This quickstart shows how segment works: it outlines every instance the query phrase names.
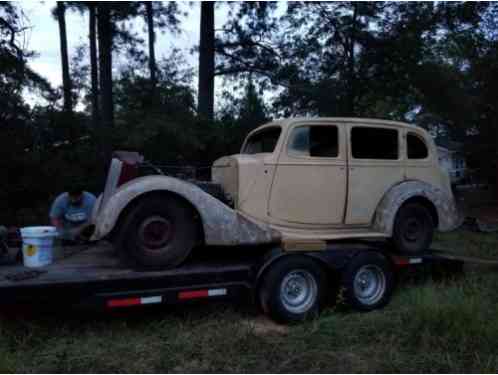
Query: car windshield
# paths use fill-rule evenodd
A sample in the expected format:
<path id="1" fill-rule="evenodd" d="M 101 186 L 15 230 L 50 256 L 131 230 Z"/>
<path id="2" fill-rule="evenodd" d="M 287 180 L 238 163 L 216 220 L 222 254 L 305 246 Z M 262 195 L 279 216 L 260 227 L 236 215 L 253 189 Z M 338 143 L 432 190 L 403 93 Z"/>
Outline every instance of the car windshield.
<path id="1" fill-rule="evenodd" d="M 277 126 L 273 127 L 269 127 L 255 133 L 248 138 L 243 148 L 241 153 L 246 154 L 269 153 L 273 152 L 277 143 L 281 132 L 281 128 Z"/>

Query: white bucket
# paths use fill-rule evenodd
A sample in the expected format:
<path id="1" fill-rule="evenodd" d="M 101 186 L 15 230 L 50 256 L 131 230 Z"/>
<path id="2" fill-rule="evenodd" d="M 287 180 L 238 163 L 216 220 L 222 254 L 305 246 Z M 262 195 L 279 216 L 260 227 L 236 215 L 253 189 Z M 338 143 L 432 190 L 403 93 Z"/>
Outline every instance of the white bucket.
<path id="1" fill-rule="evenodd" d="M 20 230 L 23 243 L 22 249 L 23 253 L 24 266 L 29 267 L 42 267 L 51 264 L 53 260 L 53 245 L 54 239 L 57 235 L 57 231 L 55 227 L 47 226 L 41 226 L 37 227 L 29 227 L 21 228 Z"/>

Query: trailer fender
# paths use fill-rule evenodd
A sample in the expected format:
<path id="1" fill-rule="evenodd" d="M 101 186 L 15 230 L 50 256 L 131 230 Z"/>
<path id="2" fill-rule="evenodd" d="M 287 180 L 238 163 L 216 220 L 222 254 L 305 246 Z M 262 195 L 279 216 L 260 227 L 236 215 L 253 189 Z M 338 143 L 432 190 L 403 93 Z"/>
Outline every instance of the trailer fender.
<path id="1" fill-rule="evenodd" d="M 434 207 L 437 214 L 438 229 L 441 231 L 449 231 L 455 229 L 461 222 L 461 217 L 458 212 L 455 202 L 451 194 L 434 187 L 427 183 L 420 181 L 406 181 L 392 187 L 384 196 L 381 200 L 376 210 L 373 227 L 375 231 L 381 232 L 391 236 L 393 232 L 394 220 L 399 209 L 404 203 L 410 199 L 419 198 L 426 200 Z"/>
<path id="2" fill-rule="evenodd" d="M 162 193 L 167 192 L 176 194 L 189 202 L 198 213 L 202 222 L 205 244 L 210 245 L 248 245 L 278 242 L 280 234 L 263 223 L 256 222 L 239 212 L 232 209 L 217 199 L 208 194 L 194 184 L 172 177 L 158 175 L 141 177 L 130 181 L 119 187 L 107 201 L 102 201 L 102 205 L 98 210 L 98 214 L 94 218 L 95 231 L 92 239 L 97 240 L 103 238 L 109 234 L 117 224 L 120 216 L 126 208 L 130 204 L 146 194 L 157 192 Z"/>

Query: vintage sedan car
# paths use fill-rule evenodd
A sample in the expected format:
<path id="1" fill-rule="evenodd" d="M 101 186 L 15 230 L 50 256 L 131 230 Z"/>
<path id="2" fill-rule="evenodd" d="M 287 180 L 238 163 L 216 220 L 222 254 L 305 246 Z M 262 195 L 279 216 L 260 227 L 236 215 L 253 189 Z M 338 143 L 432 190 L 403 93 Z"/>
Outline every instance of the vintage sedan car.
<path id="1" fill-rule="evenodd" d="M 211 182 L 188 181 L 162 175 L 145 176 L 127 181 L 122 178 L 127 162 L 114 159 L 104 193 L 94 211 L 95 239 L 111 236 L 135 261 L 142 265 L 172 267 L 182 262 L 196 244 L 225 246 L 280 244 L 284 247 L 299 249 L 299 244 L 349 239 L 389 238 L 394 251 L 405 253 L 419 253 L 429 248 L 435 228 L 445 232 L 456 227 L 459 220 L 447 173 L 439 166 L 435 144 L 427 132 L 416 126 L 392 121 L 352 118 L 295 118 L 271 122 L 259 127 L 248 135 L 239 154 L 223 157 L 213 163 Z"/>

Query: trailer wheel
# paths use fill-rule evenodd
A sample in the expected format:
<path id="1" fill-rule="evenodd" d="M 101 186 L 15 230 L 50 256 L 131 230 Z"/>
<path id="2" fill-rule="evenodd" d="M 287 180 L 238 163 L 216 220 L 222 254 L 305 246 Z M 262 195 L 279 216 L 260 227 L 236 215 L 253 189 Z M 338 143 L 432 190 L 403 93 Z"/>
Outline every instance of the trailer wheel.
<path id="1" fill-rule="evenodd" d="M 363 252 L 354 257 L 343 271 L 342 276 L 342 297 L 348 306 L 361 311 L 369 311 L 383 307 L 388 303 L 391 297 L 394 286 L 394 278 L 391 265 L 383 255 L 373 252 Z"/>
<path id="2" fill-rule="evenodd" d="M 196 243 L 196 225 L 192 211 L 186 204 L 173 197 L 155 197 L 153 198 L 144 198 L 127 214 L 120 232 L 120 242 L 126 253 L 133 263 L 149 268 L 173 268 L 185 260 Z"/>
<path id="3" fill-rule="evenodd" d="M 393 231 L 393 241 L 397 251 L 407 254 L 418 254 L 426 250 L 431 245 L 434 229 L 434 222 L 428 209 L 422 205 L 415 203 L 409 203 L 402 206 L 396 214 Z"/>
<path id="4" fill-rule="evenodd" d="M 263 277 L 259 291 L 259 297 L 262 308 L 270 317 L 276 321 L 284 323 L 293 323 L 316 317 L 320 310 L 327 294 L 327 278 L 323 268 L 313 260 L 304 256 L 288 256 L 279 260 L 267 270 Z"/>

